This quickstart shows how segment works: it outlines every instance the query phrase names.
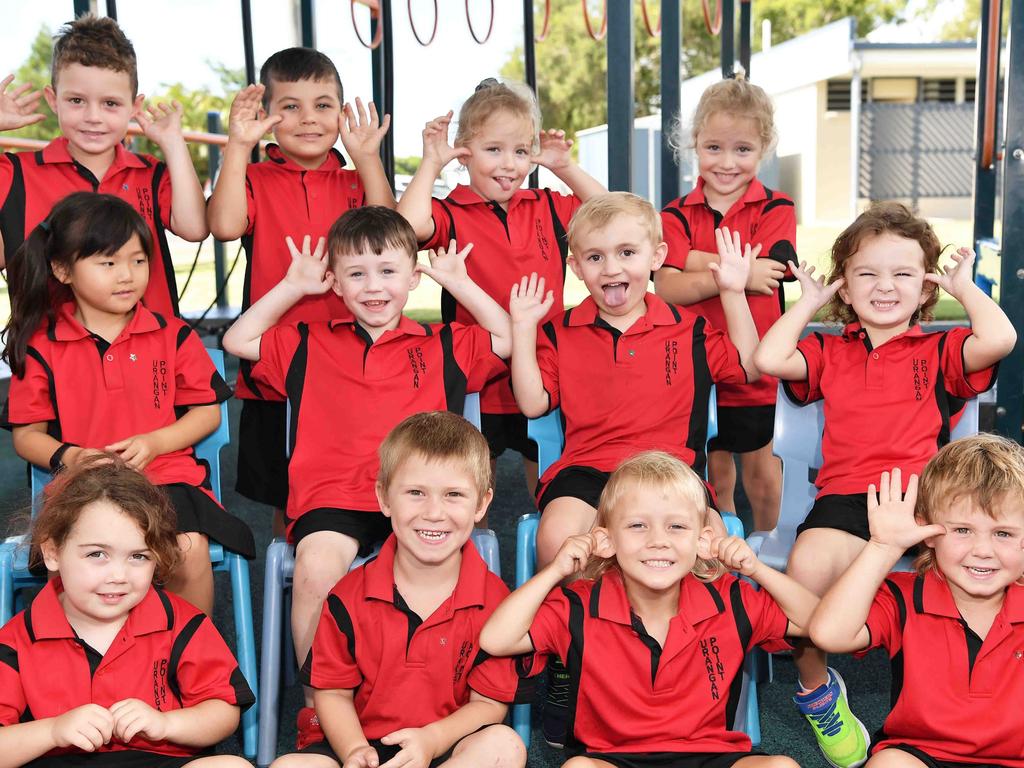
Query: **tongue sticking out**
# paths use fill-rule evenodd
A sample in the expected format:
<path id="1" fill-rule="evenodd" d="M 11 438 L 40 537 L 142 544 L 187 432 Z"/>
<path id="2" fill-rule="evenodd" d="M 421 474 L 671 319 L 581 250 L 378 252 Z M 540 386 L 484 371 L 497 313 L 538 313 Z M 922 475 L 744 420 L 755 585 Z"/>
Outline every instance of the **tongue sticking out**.
<path id="1" fill-rule="evenodd" d="M 507 192 L 512 190 L 512 180 L 504 177 L 499 177 L 494 179 L 499 185 L 503 191 Z"/>
<path id="2" fill-rule="evenodd" d="M 627 284 L 623 283 L 616 283 L 607 285 L 603 287 L 604 296 L 606 305 L 610 307 L 617 307 L 623 305 L 626 300 Z"/>

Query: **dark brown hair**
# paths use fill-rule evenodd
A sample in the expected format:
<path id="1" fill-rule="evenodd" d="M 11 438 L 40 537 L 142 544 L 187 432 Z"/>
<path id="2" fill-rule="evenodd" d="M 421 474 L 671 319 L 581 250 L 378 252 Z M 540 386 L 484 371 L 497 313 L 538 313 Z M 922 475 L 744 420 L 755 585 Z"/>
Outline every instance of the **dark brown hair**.
<path id="1" fill-rule="evenodd" d="M 276 52 L 265 61 L 260 71 L 260 82 L 265 88 L 263 96 L 263 106 L 265 110 L 269 108 L 272 96 L 273 82 L 297 82 L 301 80 L 324 81 L 333 81 L 337 88 L 339 104 L 344 104 L 342 83 L 337 69 L 332 60 L 320 51 L 303 47 L 293 47 Z"/>
<path id="2" fill-rule="evenodd" d="M 85 14 L 63 26 L 55 37 L 51 67 L 51 86 L 56 89 L 60 71 L 69 64 L 77 63 L 86 66 L 126 73 L 129 77 L 133 100 L 138 94 L 137 58 L 134 48 L 117 23 L 111 18 Z"/>
<path id="3" fill-rule="evenodd" d="M 108 501 L 140 526 L 147 547 L 152 553 L 156 565 L 154 581 L 164 583 L 179 561 L 180 553 L 177 541 L 177 522 L 175 513 L 164 491 L 154 485 L 141 473 L 130 467 L 114 454 L 101 454 L 87 459 L 58 475 L 45 489 L 42 507 L 32 525 L 30 537 L 30 567 L 37 567 L 43 564 L 41 545 L 50 540 L 59 549 L 66 542 L 83 508 L 97 501 Z"/>
<path id="4" fill-rule="evenodd" d="M 417 258 L 418 244 L 414 230 L 402 215 L 391 209 L 381 206 L 365 206 L 348 210 L 333 223 L 328 233 L 327 244 L 332 266 L 339 256 L 358 254 L 368 250 L 378 255 L 386 248 L 394 248 L 407 252 L 414 264 Z"/>

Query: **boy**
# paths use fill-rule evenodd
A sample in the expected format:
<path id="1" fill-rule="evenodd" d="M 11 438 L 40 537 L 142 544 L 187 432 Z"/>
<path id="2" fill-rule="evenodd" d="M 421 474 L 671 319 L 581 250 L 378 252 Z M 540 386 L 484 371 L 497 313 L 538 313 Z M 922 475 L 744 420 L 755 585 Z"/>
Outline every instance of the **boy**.
<path id="1" fill-rule="evenodd" d="M 891 711 L 872 743 L 868 767 L 899 766 L 910 768 L 975 765 L 1024 766 L 1024 743 L 1015 709 L 1005 705 L 1024 696 L 1024 673 L 1021 649 L 1024 645 L 1024 589 L 1019 583 L 1024 564 L 1024 448 L 996 435 L 981 434 L 949 443 L 927 463 L 918 490 L 917 477 L 912 475 L 903 496 L 899 468 L 882 474 L 878 490 L 871 484 L 867 497 L 871 538 L 850 566 L 823 597 L 809 627 L 814 644 L 826 651 L 866 653 L 870 648 L 885 647 L 892 660 L 894 686 Z M 924 544 L 915 563 L 916 573 L 889 573 L 908 547 Z"/>
<path id="2" fill-rule="evenodd" d="M 443 411 L 411 415 L 394 428 L 380 446 L 380 473 L 375 487 L 380 507 L 395 529 L 375 559 L 347 575 L 332 589 L 322 609 L 313 647 L 303 667 L 303 679 L 315 688 L 316 709 L 327 738 L 307 748 L 304 755 L 287 755 L 274 763 L 275 768 L 290 766 L 368 768 L 379 765 L 501 766 L 523 768 L 526 748 L 516 734 L 502 722 L 521 685 L 512 658 L 488 658 L 479 648 L 478 635 L 486 619 L 509 592 L 500 578 L 489 572 L 468 538 L 494 496 L 487 441 L 463 418 Z"/>
<path id="3" fill-rule="evenodd" d="M 566 441 L 562 457 L 543 474 L 536 494 L 542 516 L 537 536 L 537 567 L 548 565 L 567 537 L 587 532 L 593 524 L 600 495 L 612 470 L 628 457 L 643 450 L 666 450 L 703 474 L 709 388 L 717 382 L 745 383 L 759 376 L 751 361 L 758 338 L 744 292 L 749 265 L 759 248 L 741 255 L 738 236 L 731 240 L 728 230 L 717 233 L 721 263 L 712 267 L 718 281 L 731 339 L 688 310 L 668 304 L 648 290 L 650 275 L 662 265 L 666 255 L 660 218 L 650 203 L 630 193 L 615 192 L 598 195 L 584 203 L 569 224 L 570 267 L 591 292 L 589 298 L 554 321 L 546 322 L 539 337 L 536 328 L 554 299 L 535 275 L 512 287 L 510 309 L 513 326 L 512 385 L 521 412 L 532 419 L 561 405 Z M 561 744 L 563 696 L 550 697 L 544 731 L 550 744 Z M 564 670 L 554 668 L 553 679 L 565 680 Z"/>
<path id="4" fill-rule="evenodd" d="M 135 49 L 113 19 L 85 15 L 64 26 L 54 45 L 50 85 L 44 89 L 45 100 L 57 117 L 62 135 L 38 152 L 5 153 L 0 159 L 0 266 L 10 262 L 27 234 L 46 217 L 56 202 L 76 190 L 114 194 L 130 203 L 149 224 L 159 255 L 159 263 L 152 264 L 144 300 L 148 309 L 166 315 L 177 314 L 177 290 L 166 228 L 187 241 L 200 242 L 207 236 L 204 195 L 181 132 L 182 105 L 144 108 L 144 95 L 139 94 Z M 12 130 L 38 120 L 29 110 L 39 99 L 21 88 L 8 95 L 0 92 L 0 130 Z M 165 160 L 133 153 L 123 147 L 129 123 L 134 116 L 146 137 L 158 145 Z"/>
<path id="5" fill-rule="evenodd" d="M 282 245 L 286 236 L 296 239 L 308 234 L 315 240 L 323 237 L 340 214 L 363 205 L 396 206 L 378 154 L 380 141 L 389 128 L 389 115 L 379 124 L 373 103 L 368 118 L 358 98 L 359 120 L 343 101 L 343 89 L 337 69 L 327 55 L 308 48 L 290 48 L 275 53 L 262 65 L 259 84 L 246 87 L 235 97 L 230 111 L 229 134 L 224 160 L 208 209 L 208 223 L 215 237 L 226 242 L 241 237 L 247 257 L 242 310 L 246 310 L 285 277 L 290 261 Z M 252 379 L 250 362 L 242 361 L 235 393 L 243 402 L 240 420 L 237 491 L 246 497 L 275 508 L 274 535 L 281 535 L 288 490 L 284 400 L 260 386 Z M 284 314 L 282 322 L 352 320 L 340 297 L 329 292 L 304 298 Z M 271 128 L 277 144 L 268 145 L 264 162 L 248 164 L 252 150 Z M 357 170 L 345 169 L 345 160 L 334 147 L 339 135 Z"/>
<path id="6" fill-rule="evenodd" d="M 469 247 L 458 253 L 454 244 L 432 256 L 430 266 L 416 264 L 417 242 L 411 227 L 397 212 L 378 205 L 346 211 L 331 228 L 327 238 L 330 268 L 321 241 L 311 255 L 307 236 L 301 254 L 288 239 L 293 261 L 284 279 L 243 314 L 223 338 L 226 350 L 253 363 L 253 380 L 291 403 L 289 476 L 290 490 L 285 517 L 288 540 L 296 546 L 292 622 L 297 659 L 301 664 L 309 651 L 322 601 L 358 554 L 366 555 L 390 530 L 374 490 L 377 473 L 376 449 L 389 430 L 405 416 L 426 410 L 462 411 L 465 393 L 479 391 L 486 382 L 504 372 L 511 345 L 508 315 L 467 276 L 464 263 Z M 418 284 L 421 272 L 425 272 L 472 310 L 480 325 L 418 324 L 401 314 L 410 292 Z M 279 324 L 282 315 L 304 297 L 334 290 L 354 316 L 354 320 Z M 311 708 L 300 713 L 300 748 L 318 731 Z"/>

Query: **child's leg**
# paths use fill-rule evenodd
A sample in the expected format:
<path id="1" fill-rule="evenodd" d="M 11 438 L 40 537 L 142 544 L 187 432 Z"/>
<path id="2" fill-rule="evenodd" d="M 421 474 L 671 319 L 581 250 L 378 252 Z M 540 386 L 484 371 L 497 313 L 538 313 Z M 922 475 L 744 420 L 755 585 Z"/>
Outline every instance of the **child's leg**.
<path id="1" fill-rule="evenodd" d="M 563 495 L 551 501 L 543 509 L 537 533 L 537 564 L 538 570 L 551 562 L 566 539 L 571 536 L 587 532 L 592 526 L 596 518 L 596 508 L 578 498 Z"/>
<path id="2" fill-rule="evenodd" d="M 185 764 L 189 768 L 252 768 L 252 764 L 248 761 L 238 756 L 226 755 L 219 755 L 215 756 L 201 758 L 191 761 Z"/>
<path id="3" fill-rule="evenodd" d="M 562 764 L 562 768 L 616 768 L 613 764 L 602 760 L 580 756 L 574 757 Z"/>
<path id="4" fill-rule="evenodd" d="M 210 562 L 208 537 L 202 534 L 192 532 L 178 534 L 177 539 L 181 555 L 181 560 L 166 585 L 168 590 L 188 601 L 208 615 L 212 615 L 214 599 L 213 594 L 214 588 L 212 566 Z"/>
<path id="5" fill-rule="evenodd" d="M 734 763 L 732 768 L 800 768 L 799 764 L 793 759 L 783 755 L 750 755 L 752 756 L 742 758 Z"/>
<path id="6" fill-rule="evenodd" d="M 782 469 L 781 462 L 772 452 L 773 445 L 771 441 L 766 445 L 752 452 L 740 453 L 743 487 L 752 509 L 754 530 L 761 531 L 772 531 L 777 523 L 780 510 L 782 487 Z"/>
<path id="7" fill-rule="evenodd" d="M 895 748 L 887 748 L 877 752 L 867 761 L 866 768 L 927 768 L 929 764 L 910 753 L 901 749 Z"/>
<path id="8" fill-rule="evenodd" d="M 340 768 L 340 764 L 332 758 L 323 755 L 313 754 L 305 754 L 293 753 L 280 756 L 274 760 L 269 768 Z"/>
<path id="9" fill-rule="evenodd" d="M 735 499 L 736 473 L 733 454 L 728 451 L 715 450 L 708 453 L 708 478 L 710 483 L 714 487 L 719 509 L 735 513 L 736 508 Z"/>
<path id="10" fill-rule="evenodd" d="M 496 724 L 466 736 L 455 745 L 451 758 L 442 764 L 442 768 L 477 768 L 484 765 L 496 768 L 525 768 L 527 755 L 525 746 L 515 731 L 504 725 Z"/>

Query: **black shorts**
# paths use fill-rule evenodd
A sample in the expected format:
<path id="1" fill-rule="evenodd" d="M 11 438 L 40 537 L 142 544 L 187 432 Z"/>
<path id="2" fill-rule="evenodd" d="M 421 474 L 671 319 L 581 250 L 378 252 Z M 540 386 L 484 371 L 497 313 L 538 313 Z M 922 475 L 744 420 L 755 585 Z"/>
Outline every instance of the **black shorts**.
<path id="1" fill-rule="evenodd" d="M 861 494 L 831 494 L 817 498 L 804 521 L 797 529 L 797 537 L 806 530 L 814 528 L 827 528 L 840 530 L 849 533 L 866 541 L 870 540 L 870 533 L 867 516 L 867 493 Z"/>
<path id="2" fill-rule="evenodd" d="M 583 501 L 596 509 L 602 492 L 612 474 L 587 466 L 568 466 L 559 471 L 541 490 L 538 500 L 538 508 L 542 513 L 547 505 L 552 501 L 561 497 L 573 497 Z"/>
<path id="3" fill-rule="evenodd" d="M 336 754 L 326 739 L 309 745 L 302 749 L 297 751 L 298 754 L 309 754 L 322 755 L 336 761 L 340 766 L 343 762 Z M 376 750 L 380 766 L 394 757 L 401 751 L 400 745 L 384 745 L 379 739 L 368 739 L 369 744 Z M 428 768 L 436 768 L 451 759 L 453 751 L 463 739 L 489 727 L 494 724 L 485 724 L 472 733 L 468 734 L 457 741 L 442 755 L 431 760 Z"/>
<path id="4" fill-rule="evenodd" d="M 492 459 L 496 459 L 507 449 L 512 449 L 520 453 L 524 458 L 534 462 L 538 461 L 538 451 L 536 443 L 528 438 L 527 431 L 528 419 L 520 413 L 481 413 L 481 430 L 488 442 Z"/>
<path id="5" fill-rule="evenodd" d="M 213 750 L 205 750 L 198 754 L 186 757 L 164 755 L 156 753 L 134 750 L 122 750 L 94 753 L 79 753 L 50 757 L 42 757 L 25 764 L 23 768 L 178 768 L 194 761 L 214 754 Z"/>
<path id="6" fill-rule="evenodd" d="M 657 752 L 647 753 L 607 753 L 583 752 L 580 756 L 604 761 L 620 768 L 729 768 L 742 758 L 765 755 L 759 751 L 750 752 L 700 753 Z"/>
<path id="7" fill-rule="evenodd" d="M 281 509 L 286 508 L 288 493 L 287 427 L 286 422 L 287 407 L 285 402 L 243 399 L 239 423 L 236 491 L 251 500 Z"/>
<path id="8" fill-rule="evenodd" d="M 718 436 L 709 441 L 708 451 L 727 451 L 733 453 L 746 453 L 758 450 L 769 444 L 774 436 L 775 404 L 760 406 L 740 406 L 734 407 L 718 406 Z"/>
<path id="9" fill-rule="evenodd" d="M 905 752 L 913 756 L 922 762 L 929 768 L 993 768 L 999 764 L 986 763 L 982 764 L 978 763 L 957 762 L 949 761 L 941 761 L 932 757 L 918 748 L 905 744 L 894 744 L 886 747 L 886 749 L 897 749 Z M 877 750 L 871 754 L 876 755 L 881 750 Z"/>
<path id="10" fill-rule="evenodd" d="M 249 559 L 255 558 L 255 544 L 252 531 L 245 522 L 226 511 L 209 496 L 197 487 L 183 483 L 176 483 L 161 486 L 166 492 L 177 515 L 177 531 L 184 533 L 196 532 L 204 534 L 227 549 L 237 553 Z"/>
<path id="11" fill-rule="evenodd" d="M 296 546 L 306 536 L 319 531 L 333 531 L 346 535 L 359 543 L 358 557 L 365 557 L 372 552 L 376 544 L 384 541 L 392 532 L 390 519 L 379 512 L 362 511 L 331 508 L 317 508 L 303 514 L 293 521 L 286 517 L 288 541 Z"/>

